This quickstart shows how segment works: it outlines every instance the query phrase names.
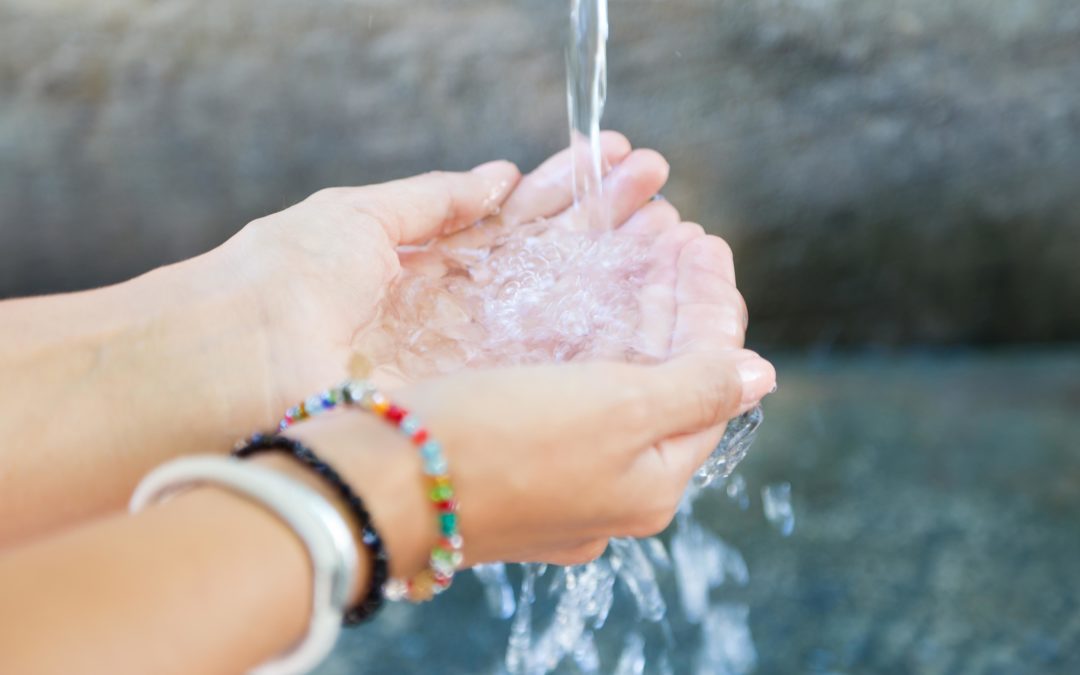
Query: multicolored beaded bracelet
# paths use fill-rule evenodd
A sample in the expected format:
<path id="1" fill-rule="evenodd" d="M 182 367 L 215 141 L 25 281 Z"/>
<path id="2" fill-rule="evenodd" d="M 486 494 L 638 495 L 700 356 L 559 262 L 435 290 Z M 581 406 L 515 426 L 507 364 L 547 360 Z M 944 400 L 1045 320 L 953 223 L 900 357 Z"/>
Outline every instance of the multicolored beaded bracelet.
<path id="1" fill-rule="evenodd" d="M 414 602 L 426 601 L 450 587 L 454 575 L 463 563 L 463 541 L 459 529 L 455 492 L 448 471 L 448 466 L 441 444 L 433 439 L 417 418 L 405 409 L 390 402 L 371 382 L 363 380 L 350 380 L 338 387 L 329 389 L 309 397 L 300 404 L 288 410 L 278 426 L 283 431 L 297 422 L 333 409 L 341 405 L 358 407 L 379 416 L 395 426 L 418 448 L 429 483 L 428 494 L 436 509 L 439 540 L 429 557 L 429 567 L 407 582 L 391 578 L 384 587 L 385 597 L 392 600 L 407 599 Z"/>

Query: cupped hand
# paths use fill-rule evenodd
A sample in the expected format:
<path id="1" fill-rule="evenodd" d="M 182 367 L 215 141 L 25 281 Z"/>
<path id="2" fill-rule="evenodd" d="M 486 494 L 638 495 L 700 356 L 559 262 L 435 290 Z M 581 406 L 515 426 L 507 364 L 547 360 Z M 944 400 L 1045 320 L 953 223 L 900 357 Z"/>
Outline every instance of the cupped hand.
<path id="1" fill-rule="evenodd" d="M 372 321 L 378 306 L 400 268 L 399 247 L 450 235 L 498 212 L 501 223 L 521 223 L 564 212 L 572 200 L 569 187 L 571 173 L 570 152 L 563 151 L 523 178 L 512 163 L 501 161 L 484 164 L 466 173 L 436 172 L 378 185 L 326 189 L 283 211 L 252 222 L 215 252 L 227 271 L 220 275 L 246 288 L 244 317 L 256 317 L 246 328 L 261 335 L 261 357 L 269 382 L 266 400 L 270 410 L 279 411 L 298 398 L 345 376 L 353 338 Z M 605 131 L 601 141 L 606 163 L 622 200 L 620 210 L 635 209 L 656 190 L 657 172 L 667 168 L 655 153 L 631 152 L 630 143 L 620 134 Z"/>
<path id="2" fill-rule="evenodd" d="M 742 349 L 747 322 L 746 307 L 736 287 L 730 248 L 697 225 L 683 222 L 674 206 L 654 198 L 667 178 L 667 162 L 650 150 L 632 151 L 624 137 L 607 133 L 603 143 L 608 165 L 603 200 L 617 233 L 650 240 L 649 271 L 640 294 L 641 318 L 637 349 L 658 364 L 595 363 L 462 372 L 444 378 L 405 384 L 395 393 L 444 441 L 458 487 L 469 562 L 536 560 L 567 563 L 596 557 L 610 536 L 651 534 L 667 524 L 689 479 L 717 443 L 727 420 L 755 405 L 775 384 L 775 369 L 754 353 Z M 327 190 L 288 210 L 252 224 L 228 244 L 246 276 L 257 279 L 280 407 L 342 377 L 355 335 L 367 326 L 401 263 L 396 247 L 442 236 L 441 245 L 467 246 L 499 229 L 543 218 L 572 218 L 571 153 L 562 152 L 522 179 L 509 163 L 492 163 L 465 174 L 433 174 L 379 186 Z M 343 414 L 299 425 L 292 430 L 343 467 L 365 495 L 395 557 L 398 575 L 419 570 L 435 535 L 416 458 L 391 431 L 363 415 Z M 478 227 L 467 227 L 498 211 Z"/>
<path id="3" fill-rule="evenodd" d="M 443 378 L 410 384 L 393 395 L 414 412 L 445 446 L 457 491 L 468 564 L 500 560 L 577 563 L 599 556 L 611 536 L 648 536 L 666 527 L 689 480 L 719 440 L 725 421 L 756 403 L 776 385 L 774 367 L 752 352 L 717 343 L 714 328 L 729 319 L 728 294 L 709 281 L 727 250 L 701 236 L 685 246 L 675 265 L 674 333 L 668 358 L 657 364 L 600 363 L 566 364 L 460 372 Z M 416 453 L 382 422 L 362 413 L 343 412 L 300 424 L 289 430 L 338 463 L 363 495 L 390 548 L 395 574 L 408 575 L 420 570 L 436 535 Z"/>

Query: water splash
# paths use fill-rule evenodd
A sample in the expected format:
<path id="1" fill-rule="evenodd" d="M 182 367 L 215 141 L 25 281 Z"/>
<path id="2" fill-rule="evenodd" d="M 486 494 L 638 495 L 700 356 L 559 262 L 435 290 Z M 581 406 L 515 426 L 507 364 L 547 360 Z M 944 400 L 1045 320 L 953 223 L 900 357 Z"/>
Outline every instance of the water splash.
<path id="1" fill-rule="evenodd" d="M 532 643 L 533 621 L 533 606 L 535 602 L 535 586 L 537 578 L 547 568 L 543 564 L 527 564 L 522 566 L 524 571 L 517 604 L 517 610 L 511 625 L 511 630 L 504 662 L 506 670 L 510 675 L 527 675 L 532 672 L 529 668 Z"/>
<path id="2" fill-rule="evenodd" d="M 690 513 L 682 513 L 677 517 L 675 531 L 671 540 L 671 549 L 676 571 L 676 577 L 685 618 L 693 623 L 702 623 L 707 613 L 710 602 L 710 591 L 721 586 L 729 579 L 738 586 L 745 586 L 749 580 L 749 572 L 745 561 L 739 551 L 705 529 L 691 518 Z"/>
<path id="3" fill-rule="evenodd" d="M 785 537 L 790 536 L 793 532 L 795 524 L 795 517 L 791 499 L 791 485 L 785 482 L 766 486 L 762 488 L 761 493 L 765 518 Z"/>
<path id="4" fill-rule="evenodd" d="M 695 475 L 695 484 L 699 487 L 707 487 L 718 479 L 728 477 L 745 457 L 756 437 L 756 433 L 763 420 L 763 413 L 760 406 L 731 421 L 716 449 Z"/>
<path id="5" fill-rule="evenodd" d="M 640 312 L 638 297 L 648 269 L 648 241 L 622 231 L 584 232 L 576 228 L 578 220 L 541 221 L 508 229 L 479 231 L 482 240 L 462 249 L 444 241 L 403 255 L 403 269 L 381 306 L 378 322 L 358 337 L 355 347 L 377 366 L 376 377 L 412 380 L 459 370 L 463 368 L 589 360 L 651 360 L 637 345 Z"/>
<path id="6" fill-rule="evenodd" d="M 535 585 L 544 574 L 546 567 L 527 565 L 518 604 L 518 611 L 512 624 L 509 646 L 505 660 L 505 667 L 508 675 L 544 675 L 555 669 L 568 656 L 585 672 L 596 672 L 601 665 L 593 636 L 594 632 L 603 626 L 612 607 L 616 574 L 607 560 L 598 560 L 584 565 L 555 569 L 548 594 L 556 598 L 553 614 L 546 628 L 539 632 L 535 630 L 533 613 L 536 600 Z"/>
<path id="7" fill-rule="evenodd" d="M 696 670 L 697 675 L 747 675 L 756 669 L 758 657 L 748 623 L 749 609 L 746 605 L 723 603 L 710 609 L 706 617 L 703 632 L 711 638 L 706 641 L 700 654 Z"/>
<path id="8" fill-rule="evenodd" d="M 484 587 L 486 601 L 492 614 L 501 619 L 508 619 L 513 616 L 516 609 L 516 604 L 512 587 L 507 577 L 505 566 L 502 562 L 489 564 L 477 565 L 472 568 L 474 574 Z"/>
<path id="9" fill-rule="evenodd" d="M 653 622 L 661 620 L 664 616 L 667 608 L 659 588 L 654 568 L 638 540 L 617 537 L 609 542 L 609 559 L 612 567 L 624 583 L 634 599 L 640 616 L 644 620 Z"/>
<path id="10" fill-rule="evenodd" d="M 607 0 L 571 0 L 571 39 L 567 50 L 568 94 L 575 209 L 565 217 L 506 227 L 496 218 L 429 245 L 401 250 L 402 271 L 380 308 L 379 318 L 353 345 L 375 369 L 376 380 L 410 380 L 482 366 L 608 359 L 638 361 L 656 358 L 636 345 L 641 318 L 638 297 L 648 271 L 650 242 L 613 228 L 603 205 L 602 159 L 599 131 L 606 95 Z M 680 620 L 699 627 L 702 644 L 695 657 L 698 673 L 744 675 L 756 664 L 745 605 L 713 605 L 714 596 L 723 585 L 745 586 L 750 576 L 740 553 L 693 519 L 693 503 L 707 487 L 721 488 L 744 511 L 750 504 L 744 479 L 731 473 L 748 452 L 763 418 L 759 408 L 731 421 L 712 455 L 697 473 L 685 498 L 668 546 L 660 539 L 614 539 L 601 560 L 566 568 L 525 564 L 516 601 L 504 564 L 485 565 L 475 569 L 492 614 L 512 621 L 503 665 L 506 675 L 547 675 L 565 663 L 583 673 L 613 672 L 619 675 L 641 675 L 644 671 L 669 673 L 679 648 L 669 621 L 671 607 L 681 608 Z M 636 625 L 609 629 L 626 631 L 617 662 L 604 664 L 596 640 L 620 598 L 636 607 Z M 664 586 L 678 588 L 677 600 L 665 600 Z"/>
<path id="11" fill-rule="evenodd" d="M 723 485 L 724 492 L 729 499 L 744 511 L 748 510 L 750 506 L 750 497 L 744 477 L 736 473 L 731 475 Z"/>
<path id="12" fill-rule="evenodd" d="M 643 637 L 636 633 L 629 633 L 626 638 L 624 646 L 614 671 L 614 675 L 643 675 L 646 663 L 644 651 L 645 641 Z"/>

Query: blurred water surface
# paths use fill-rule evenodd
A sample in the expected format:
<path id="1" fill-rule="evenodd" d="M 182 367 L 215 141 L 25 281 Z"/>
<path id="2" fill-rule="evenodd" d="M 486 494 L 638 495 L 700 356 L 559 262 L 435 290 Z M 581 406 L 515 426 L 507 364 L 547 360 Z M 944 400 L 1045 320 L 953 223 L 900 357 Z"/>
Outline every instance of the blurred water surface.
<path id="1" fill-rule="evenodd" d="M 751 575 L 746 588 L 730 583 L 714 594 L 715 603 L 746 604 L 760 674 L 824 673 L 927 674 L 1071 674 L 1080 670 L 1080 448 L 1080 351 L 780 359 L 781 388 L 766 404 L 766 420 L 754 449 L 739 469 L 751 487 L 752 505 L 744 513 L 720 492 L 699 501 L 694 512 L 709 528 L 742 551 Z M 508 624 L 490 618 L 479 587 L 469 579 L 429 607 L 392 609 L 369 628 L 348 634 L 320 675 L 415 673 L 494 673 L 507 638 Z M 788 539 L 765 524 L 755 487 L 783 480 L 792 483 L 797 525 Z M 611 625 L 599 632 L 599 650 L 609 673 L 634 616 L 625 597 L 616 601 Z M 671 654 L 675 673 L 692 673 L 699 642 L 693 627 L 674 625 L 682 648 Z M 727 633 L 719 630 L 705 639 L 722 640 Z M 579 672 L 566 664 L 558 673 Z M 645 672 L 657 672 L 655 659 Z"/>

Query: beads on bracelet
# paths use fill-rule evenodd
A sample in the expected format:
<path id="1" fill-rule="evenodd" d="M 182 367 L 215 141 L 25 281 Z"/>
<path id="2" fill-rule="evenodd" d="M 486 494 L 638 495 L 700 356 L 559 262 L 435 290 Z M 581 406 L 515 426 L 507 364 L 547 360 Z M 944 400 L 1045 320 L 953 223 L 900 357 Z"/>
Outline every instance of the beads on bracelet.
<path id="1" fill-rule="evenodd" d="M 384 588 L 385 597 L 392 600 L 407 599 L 414 602 L 426 601 L 450 587 L 454 575 L 463 563 L 463 544 L 458 521 L 458 506 L 446 458 L 440 443 L 433 438 L 417 417 L 404 408 L 394 404 L 368 381 L 351 380 L 336 388 L 329 389 L 309 397 L 298 405 L 289 409 L 279 424 L 279 429 L 283 431 L 296 423 L 343 405 L 362 408 L 382 418 L 397 428 L 418 449 L 427 483 L 427 494 L 435 509 L 439 538 L 429 557 L 429 566 L 410 580 L 389 579 Z"/>

